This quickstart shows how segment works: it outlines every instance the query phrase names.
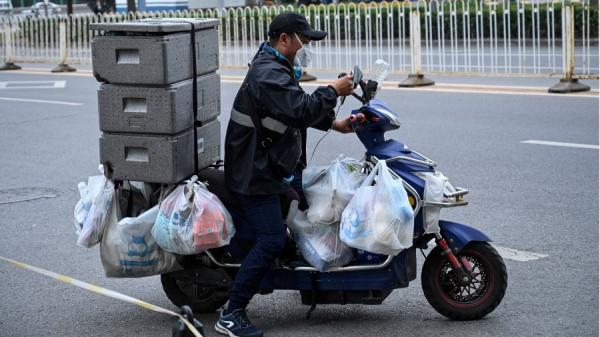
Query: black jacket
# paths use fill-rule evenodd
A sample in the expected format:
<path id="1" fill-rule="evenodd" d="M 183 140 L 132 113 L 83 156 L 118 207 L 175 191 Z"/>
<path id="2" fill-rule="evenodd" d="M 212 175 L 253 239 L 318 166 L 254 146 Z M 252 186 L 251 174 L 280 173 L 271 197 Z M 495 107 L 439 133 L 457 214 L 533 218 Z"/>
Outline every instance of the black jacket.
<path id="1" fill-rule="evenodd" d="M 260 144 L 256 128 L 244 121 L 253 116 L 270 119 L 285 126 L 298 129 L 301 134 L 302 155 L 300 159 L 300 165 L 306 165 L 306 128 L 311 127 L 328 131 L 335 117 L 333 110 L 337 102 L 336 91 L 330 87 L 320 87 L 312 94 L 306 94 L 294 77 L 290 63 L 266 43 L 263 43 L 253 60 L 245 79 L 235 98 L 231 118 L 228 124 L 225 141 L 225 182 L 229 189 L 240 194 L 251 195 L 279 194 L 284 192 L 290 187 L 272 172 L 267 161 L 266 150 Z M 277 142 L 279 134 L 263 128 L 263 133 Z"/>

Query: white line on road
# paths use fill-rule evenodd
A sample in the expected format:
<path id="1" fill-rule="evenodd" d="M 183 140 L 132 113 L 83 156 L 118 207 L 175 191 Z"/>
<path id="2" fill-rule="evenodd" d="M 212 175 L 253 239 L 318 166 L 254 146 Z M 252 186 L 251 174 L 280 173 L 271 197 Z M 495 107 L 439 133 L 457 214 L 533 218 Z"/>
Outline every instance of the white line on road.
<path id="1" fill-rule="evenodd" d="M 514 249 L 493 245 L 501 256 L 505 259 L 507 259 L 524 262 L 541 259 L 542 258 L 548 257 L 548 255 L 544 254 L 530 252 L 526 251 L 522 251 Z"/>
<path id="2" fill-rule="evenodd" d="M 57 101 L 44 100 L 28 99 L 18 98 L 4 97 L 0 97 L 0 100 L 11 101 L 29 102 L 33 103 L 54 104 L 62 105 L 75 106 L 80 106 L 84 104 L 82 103 L 71 102 Z"/>
<path id="3" fill-rule="evenodd" d="M 551 141 L 531 140 L 525 140 L 520 143 L 527 144 L 545 145 L 552 146 L 568 147 L 579 148 L 593 149 L 597 150 L 599 149 L 599 145 L 582 144 L 575 143 L 555 142 Z"/>
<path id="4" fill-rule="evenodd" d="M 0 90 L 12 90 L 33 89 L 45 89 L 66 88 L 66 81 L 61 80 L 59 81 L 14 81 L 0 82 Z"/>

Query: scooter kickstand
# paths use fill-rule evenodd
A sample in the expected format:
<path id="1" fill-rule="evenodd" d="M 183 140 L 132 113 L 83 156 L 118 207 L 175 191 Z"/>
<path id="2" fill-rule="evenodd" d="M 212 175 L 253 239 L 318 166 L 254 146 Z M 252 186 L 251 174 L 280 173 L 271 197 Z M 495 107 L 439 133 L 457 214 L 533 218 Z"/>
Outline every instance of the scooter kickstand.
<path id="1" fill-rule="evenodd" d="M 203 337 L 204 335 L 203 325 L 196 319 L 194 317 L 192 309 L 189 306 L 185 305 L 181 307 L 181 314 L 185 320 L 191 323 Z M 174 324 L 172 328 L 172 337 L 194 337 L 193 333 L 190 331 L 182 320 L 183 319 L 178 319 Z"/>

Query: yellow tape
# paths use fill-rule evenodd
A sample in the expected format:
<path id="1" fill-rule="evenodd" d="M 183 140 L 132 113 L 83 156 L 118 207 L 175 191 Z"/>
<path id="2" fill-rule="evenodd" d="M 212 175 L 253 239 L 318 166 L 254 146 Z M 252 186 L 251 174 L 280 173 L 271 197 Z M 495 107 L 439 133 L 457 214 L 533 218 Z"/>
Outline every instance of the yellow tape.
<path id="1" fill-rule="evenodd" d="M 64 275 L 59 274 L 40 268 L 29 265 L 6 257 L 0 256 L 0 260 L 11 263 L 18 267 L 32 271 L 55 279 L 74 286 L 125 302 L 136 305 L 149 310 L 170 315 L 181 319 L 186 326 L 192 333 L 195 337 L 203 337 L 193 325 L 180 314 L 157 306 L 123 294 L 69 277 Z"/>
<path id="2" fill-rule="evenodd" d="M 72 284 L 72 279 L 69 277 L 61 275 L 58 275 L 57 279 L 64 282 L 68 284 Z"/>

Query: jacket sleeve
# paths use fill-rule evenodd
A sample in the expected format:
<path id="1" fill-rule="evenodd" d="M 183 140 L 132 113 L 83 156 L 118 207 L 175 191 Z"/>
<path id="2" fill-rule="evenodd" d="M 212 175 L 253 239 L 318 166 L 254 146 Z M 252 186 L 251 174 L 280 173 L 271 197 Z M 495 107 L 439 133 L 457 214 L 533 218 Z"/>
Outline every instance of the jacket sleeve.
<path id="1" fill-rule="evenodd" d="M 255 98 L 261 109 L 266 110 L 270 116 L 278 120 L 291 127 L 300 128 L 315 127 L 322 130 L 329 129 L 334 118 L 334 112 L 333 110 L 337 103 L 337 95 L 333 89 L 328 87 L 320 87 L 311 94 L 307 94 L 290 75 L 290 74 L 285 68 L 277 68 L 255 74 L 255 79 L 251 85 L 251 90 L 254 94 Z"/>

